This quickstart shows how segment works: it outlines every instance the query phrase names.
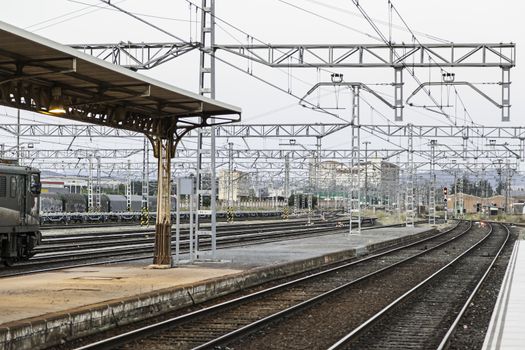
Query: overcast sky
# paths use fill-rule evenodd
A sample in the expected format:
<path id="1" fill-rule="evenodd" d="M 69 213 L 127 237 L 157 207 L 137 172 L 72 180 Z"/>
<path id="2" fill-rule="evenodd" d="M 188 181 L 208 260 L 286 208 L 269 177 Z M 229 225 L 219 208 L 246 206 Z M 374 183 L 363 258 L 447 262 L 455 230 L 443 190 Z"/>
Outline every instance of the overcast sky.
<path id="1" fill-rule="evenodd" d="M 377 36 L 372 28 L 358 13 L 356 6 L 349 0 L 249 0 L 216 0 L 217 16 L 223 20 L 217 28 L 217 43 L 248 43 L 246 35 L 227 25 L 233 25 L 248 33 L 257 40 L 268 43 L 378 43 L 370 36 Z M 485 0 L 428 0 L 424 1 L 392 0 L 394 5 L 421 42 L 436 42 L 431 36 L 458 43 L 467 42 L 479 43 L 512 42 L 517 43 L 517 66 L 511 70 L 511 122 L 504 125 L 522 125 L 525 112 L 523 60 L 520 54 L 525 34 L 523 23 L 524 2 L 516 0 L 489 1 Z M 97 43 L 174 41 L 170 37 L 122 13 L 106 9 L 102 2 L 91 0 L 19 0 L 6 2 L 0 14 L 1 20 L 64 44 Z M 217 99 L 243 107 L 243 123 L 269 123 L 340 122 L 341 120 L 328 115 L 309 111 L 299 106 L 296 99 L 261 83 L 245 74 L 218 62 L 217 71 Z M 198 26 L 195 22 L 195 9 L 185 0 L 158 1 L 114 0 L 115 4 L 129 11 L 140 14 L 143 18 L 186 40 L 196 40 Z M 283 70 L 253 65 L 254 74 L 302 97 L 315 83 L 330 80 L 328 70 L 319 72 L 314 69 Z M 198 52 L 193 52 L 152 70 L 140 72 L 189 90 L 198 91 Z M 463 124 L 465 119 L 484 125 L 502 125 L 500 110 L 467 88 L 457 88 L 466 107 L 453 107 L 448 110 L 458 124 Z M 392 83 L 393 69 L 340 69 L 347 81 L 359 81 L 371 84 Z M 497 83 L 501 78 L 501 70 L 496 68 L 447 69 L 456 73 L 456 79 L 480 83 Z M 385 117 L 393 120 L 393 112 L 369 96 L 364 96 L 368 103 L 361 103 L 362 123 L 387 123 Z M 384 34 L 388 34 L 388 10 L 387 1 L 369 0 L 359 2 Z M 349 93 L 342 91 L 325 90 L 317 102 L 333 107 L 337 102 L 339 118 L 349 120 Z M 452 122 L 437 114 L 414 108 L 406 108 L 404 121 L 419 124 L 448 124 Z M 78 140 L 77 146 L 109 147 L 114 146 L 127 147 L 126 141 L 94 141 Z M 345 133 L 326 140 L 325 147 L 349 148 Z M 439 70 L 418 69 L 416 73 L 421 81 L 439 80 Z M 486 84 L 478 86 L 496 100 L 501 99 L 501 88 L 497 85 Z M 438 88 L 432 91 L 433 97 L 455 104 L 454 94 Z M 393 42 L 411 42 L 410 35 L 404 30 L 393 29 Z M 220 53 L 220 57 L 245 70 L 250 66 L 247 61 Z M 418 85 L 405 72 L 405 97 Z M 390 99 L 393 92 L 391 86 L 376 85 L 377 90 Z M 49 120 L 42 116 L 24 113 L 24 117 L 37 122 Z M 259 146 L 276 147 L 274 141 L 260 142 Z M 402 26 L 400 18 L 395 15 L 392 22 L 397 26 Z M 53 148 L 62 146 L 49 144 L 39 148 Z M 4 109 L 9 115 L 15 112 L 10 109 Z M 421 104 L 430 102 L 422 97 Z M 367 104 L 373 104 L 375 112 Z M 2 121 L 13 121 L 5 117 Z"/>

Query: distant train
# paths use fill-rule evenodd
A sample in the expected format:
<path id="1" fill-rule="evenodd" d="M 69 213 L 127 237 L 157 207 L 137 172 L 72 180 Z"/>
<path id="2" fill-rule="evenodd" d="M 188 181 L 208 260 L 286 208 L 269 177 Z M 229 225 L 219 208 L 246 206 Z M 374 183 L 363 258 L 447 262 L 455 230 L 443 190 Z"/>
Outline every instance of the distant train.
<path id="1" fill-rule="evenodd" d="M 42 193 L 40 200 L 41 212 L 41 223 L 58 222 L 73 222 L 96 221 L 136 221 L 140 220 L 142 207 L 142 197 L 139 195 L 132 195 L 129 209 L 126 196 L 120 195 L 102 194 L 100 198 L 100 210 L 92 212 L 88 212 L 88 196 L 84 194 L 56 193 Z M 148 206 L 150 213 L 156 211 L 156 196 L 150 196 L 148 199 Z M 172 197 L 172 208 L 175 208 L 175 197 Z"/>
<path id="2" fill-rule="evenodd" d="M 41 190 L 40 173 L 36 168 L 24 167 L 4 164 L 0 164 L 0 262 L 9 265 L 17 261 L 26 260 L 34 255 L 34 248 L 41 242 L 41 235 L 39 229 L 39 198 Z"/>
<path id="3" fill-rule="evenodd" d="M 127 198 L 123 195 L 101 195 L 101 207 L 99 211 L 92 212 L 88 212 L 88 197 L 84 194 L 76 194 L 42 193 L 40 198 L 41 202 L 41 211 L 40 220 L 42 224 L 59 223 L 105 222 L 140 222 L 143 215 L 141 211 L 142 207 L 142 197 L 139 195 L 131 195 L 130 211 L 127 207 Z M 251 218 L 277 216 L 281 216 L 281 211 L 248 211 L 244 212 L 235 212 L 234 216 L 238 218 Z M 148 215 L 150 220 L 154 220 L 156 216 L 156 196 L 148 196 Z M 175 217 L 176 198 L 173 195 L 171 199 L 172 218 L 174 221 Z M 217 211 L 217 218 L 227 218 L 227 213 L 223 211 Z M 186 220 L 190 218 L 187 212 L 181 212 L 181 219 Z M 200 217 L 209 219 L 210 214 L 201 214 Z"/>

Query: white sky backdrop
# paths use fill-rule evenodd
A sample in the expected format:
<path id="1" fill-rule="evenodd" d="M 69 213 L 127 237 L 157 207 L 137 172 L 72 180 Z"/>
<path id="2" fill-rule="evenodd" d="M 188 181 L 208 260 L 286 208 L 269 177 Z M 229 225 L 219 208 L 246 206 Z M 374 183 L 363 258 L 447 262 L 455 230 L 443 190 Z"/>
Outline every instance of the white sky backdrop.
<path id="1" fill-rule="evenodd" d="M 370 25 L 366 23 L 350 0 L 285 0 L 290 4 L 277 0 L 216 0 L 216 12 L 218 17 L 242 29 L 257 39 L 267 43 L 378 43 L 371 38 L 349 28 L 375 35 Z M 520 53 L 524 43 L 525 31 L 523 20 L 525 2 L 516 0 L 489 1 L 485 0 L 427 0 L 423 1 L 394 0 L 393 3 L 413 30 L 426 33 L 455 42 L 515 42 L 517 46 L 517 66 L 511 70 L 511 122 L 503 125 L 524 125 L 525 97 L 523 60 Z M 97 8 L 89 5 L 106 7 L 102 2 L 91 0 L 70 1 L 66 0 L 19 0 L 5 2 L 0 15 L 1 20 L 65 44 L 131 42 L 151 42 L 174 41 L 170 37 L 124 14 L 111 10 Z M 243 123 L 270 123 L 341 122 L 334 117 L 309 111 L 297 105 L 297 100 L 217 61 L 217 99 L 243 107 Z M 184 0 L 161 1 L 115 0 L 114 3 L 129 11 L 149 16 L 143 18 L 187 40 L 197 40 L 194 9 Z M 142 73 L 192 91 L 198 91 L 198 52 L 192 52 L 155 69 Z M 253 64 L 254 74 L 270 81 L 301 96 L 319 80 L 315 69 L 280 70 Z M 457 87 L 474 122 L 485 125 L 501 125 L 501 111 L 490 103 L 466 88 Z M 393 69 L 330 69 L 344 74 L 345 80 L 369 83 L 392 83 Z M 474 82 L 499 82 L 502 70 L 494 68 L 446 69 L 456 73 L 456 80 L 468 80 Z M 417 124 L 450 124 L 443 116 L 418 109 L 405 108 L 405 121 Z M 140 140 L 130 145 L 129 140 L 75 140 L 76 148 L 143 147 Z M 247 36 L 219 21 L 216 43 L 247 43 Z M 370 16 L 381 21 L 387 21 L 387 0 L 369 0 L 359 2 Z M 362 102 L 362 123 L 387 124 L 385 119 Z M 348 130 L 323 141 L 326 148 L 348 148 Z M 364 95 L 365 99 L 392 121 L 394 114 L 369 95 Z M 70 140 L 53 139 L 51 143 L 41 140 L 38 148 L 63 148 Z M 498 101 L 501 97 L 500 86 L 482 84 L 481 88 Z M 248 62 L 219 52 L 219 56 L 244 69 L 248 67 Z M 394 30 L 394 42 L 411 42 L 410 36 L 404 31 Z M 405 72 L 405 98 L 417 86 L 412 78 Z M 256 147 L 278 148 L 278 140 L 253 142 Z M 23 117 L 36 122 L 47 122 L 50 118 L 25 112 Z M 428 81 L 429 69 L 418 69 L 417 74 L 421 81 Z M 394 95 L 391 85 L 376 88 L 388 96 Z M 349 94 L 339 93 L 340 106 L 349 102 Z M 466 114 L 458 107 L 457 123 L 462 124 Z M 350 109 L 337 111 L 342 119 L 349 119 Z M 300 10 L 289 4 L 317 13 L 330 21 Z M 329 72 L 321 72 L 320 81 L 330 81 Z M 6 137 L 0 143 L 14 145 L 15 139 Z M 374 141 L 370 148 L 387 147 L 383 143 Z M 437 99 L 441 99 L 441 92 L 438 87 L 432 92 Z M 433 81 L 440 78 L 438 69 L 432 72 Z M 388 34 L 388 27 L 378 22 L 383 33 Z M 435 42 L 419 34 L 420 42 Z M 394 15 L 394 25 L 402 25 L 401 21 Z M 7 114 L 14 115 L 15 110 L 4 108 Z M 3 117 L 0 122 L 15 122 L 11 119 Z M 416 144 L 426 144 L 428 140 L 416 140 Z M 418 102 L 429 104 L 429 99 Z M 450 143 L 462 143 L 459 139 Z M 331 100 L 334 95 L 327 91 Z M 314 141 L 307 141 L 308 147 Z M 200 1 L 192 0 L 200 6 Z M 290 72 L 293 77 L 290 84 Z"/>

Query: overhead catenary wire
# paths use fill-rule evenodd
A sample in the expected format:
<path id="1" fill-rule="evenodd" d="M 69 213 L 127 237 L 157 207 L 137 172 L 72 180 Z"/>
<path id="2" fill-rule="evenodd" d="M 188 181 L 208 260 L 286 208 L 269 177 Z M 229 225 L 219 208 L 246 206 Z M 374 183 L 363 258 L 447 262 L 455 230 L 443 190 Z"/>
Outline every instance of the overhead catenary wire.
<path id="1" fill-rule="evenodd" d="M 363 31 L 347 25 L 337 21 L 331 19 L 327 17 L 323 16 L 318 13 L 308 10 L 303 7 L 298 6 L 294 4 L 284 0 L 277 0 L 277 1 L 285 4 L 292 7 L 320 18 L 330 22 L 348 29 L 354 32 L 358 33 L 375 40 L 377 41 L 381 41 L 381 38 L 379 38 L 375 36 Z"/>
<path id="2" fill-rule="evenodd" d="M 65 22 L 96 12 L 103 9 L 108 9 L 108 8 L 97 6 L 98 7 L 90 11 L 83 13 L 78 14 L 78 15 L 63 19 L 63 20 L 40 27 L 34 28 L 36 26 L 58 19 L 71 15 L 75 13 L 81 12 L 93 7 L 93 5 L 89 5 L 81 9 L 76 10 L 57 16 L 51 18 L 37 23 L 25 28 L 26 29 L 30 29 L 35 32 L 40 31 Z M 121 0 L 116 3 L 121 3 L 127 0 Z"/>
<path id="3" fill-rule="evenodd" d="M 300 101 L 301 97 L 280 87 L 275 84 L 253 74 L 249 74 L 243 69 L 217 56 L 213 53 L 203 50 L 200 44 L 194 43 L 190 43 L 186 41 L 178 36 L 169 32 L 158 26 L 130 12 L 119 7 L 114 4 L 112 4 L 110 0 L 98 0 L 109 5 L 110 6 L 119 10 L 123 13 L 134 18 L 143 23 L 179 41 L 195 47 L 207 54 L 212 55 L 217 60 L 243 73 L 248 75 L 261 82 L 293 97 Z M 311 107 L 305 106 L 317 112 L 321 112 L 332 116 L 342 121 L 347 122 L 347 120 L 341 117 L 334 113 L 325 110 L 314 105 L 307 101 L 303 102 Z"/>

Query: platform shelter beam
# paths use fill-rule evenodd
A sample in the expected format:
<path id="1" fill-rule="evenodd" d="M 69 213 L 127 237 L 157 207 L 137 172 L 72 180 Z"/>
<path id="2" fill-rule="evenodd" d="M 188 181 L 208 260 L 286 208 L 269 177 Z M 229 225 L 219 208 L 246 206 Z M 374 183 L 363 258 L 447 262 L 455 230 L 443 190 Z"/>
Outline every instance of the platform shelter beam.
<path id="1" fill-rule="evenodd" d="M 0 99 L 2 105 L 85 123 L 97 124 L 101 127 L 121 129 L 140 137 L 146 135 L 151 141 L 159 163 L 158 180 L 159 185 L 155 242 L 154 266 L 171 267 L 170 166 L 176 145 L 185 134 L 194 129 L 239 121 L 241 109 L 179 88 L 98 59 L 6 23 L 0 21 L 0 79 L 4 82 Z"/>

